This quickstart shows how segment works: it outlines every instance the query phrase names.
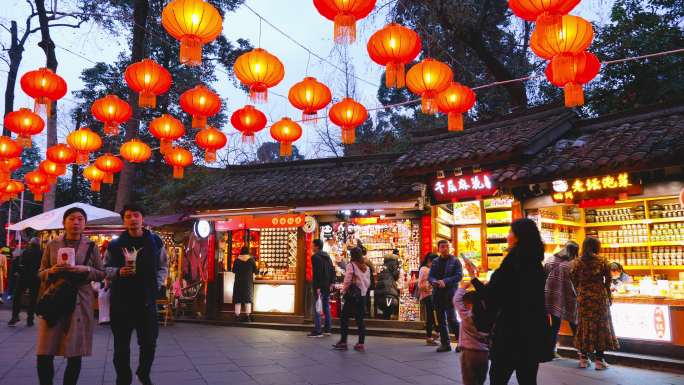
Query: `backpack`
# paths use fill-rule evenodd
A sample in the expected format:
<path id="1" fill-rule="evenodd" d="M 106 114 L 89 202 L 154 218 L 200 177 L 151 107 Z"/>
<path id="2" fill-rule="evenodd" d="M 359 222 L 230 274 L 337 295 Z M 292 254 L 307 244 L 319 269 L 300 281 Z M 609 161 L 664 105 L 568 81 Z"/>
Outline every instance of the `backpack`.
<path id="1" fill-rule="evenodd" d="M 484 333 L 491 333 L 499 313 L 500 312 L 488 308 L 483 298 L 478 293 L 477 298 L 473 305 L 472 318 L 475 326 L 478 331 Z"/>

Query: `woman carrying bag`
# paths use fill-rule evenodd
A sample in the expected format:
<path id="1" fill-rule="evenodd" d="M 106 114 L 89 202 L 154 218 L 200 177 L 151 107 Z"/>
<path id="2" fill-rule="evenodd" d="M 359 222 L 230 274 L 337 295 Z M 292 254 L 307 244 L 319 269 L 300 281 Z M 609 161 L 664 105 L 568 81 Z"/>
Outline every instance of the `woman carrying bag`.
<path id="1" fill-rule="evenodd" d="M 40 385 L 52 385 L 54 376 L 54 356 L 63 356 L 68 360 L 64 375 L 63 385 L 73 385 L 77 383 L 81 367 L 81 358 L 92 354 L 93 331 L 95 324 L 93 308 L 93 293 L 89 282 L 100 281 L 105 277 L 98 249 L 92 241 L 82 235 L 87 219 L 85 211 L 76 206 L 65 211 L 63 218 L 65 234 L 47 244 L 43 255 L 39 275 L 41 282 L 41 294 L 38 304 L 37 312 L 41 317 L 38 324 L 38 338 L 36 350 L 37 358 L 37 367 Z"/>
<path id="2" fill-rule="evenodd" d="M 354 350 L 362 352 L 366 349 L 364 348 L 365 336 L 365 325 L 364 321 L 366 296 L 370 285 L 370 270 L 364 262 L 362 250 L 357 247 L 350 249 L 351 261 L 346 270 L 343 287 L 341 291 L 344 299 L 344 304 L 342 309 L 341 324 L 341 338 L 339 342 L 332 347 L 336 350 L 348 350 L 347 344 L 348 328 L 349 318 L 353 315 L 356 320 L 358 331 L 358 343 L 354 346 Z"/>

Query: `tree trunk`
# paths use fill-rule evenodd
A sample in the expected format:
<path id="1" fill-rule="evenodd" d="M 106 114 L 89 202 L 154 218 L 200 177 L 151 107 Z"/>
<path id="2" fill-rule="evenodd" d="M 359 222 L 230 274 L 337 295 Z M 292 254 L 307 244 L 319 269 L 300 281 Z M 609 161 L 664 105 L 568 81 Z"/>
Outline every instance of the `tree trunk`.
<path id="1" fill-rule="evenodd" d="M 49 21 L 45 6 L 45 0 L 35 0 L 36 9 L 38 16 L 41 36 L 41 40 L 38 44 L 44 51 L 46 58 L 46 67 L 56 73 L 58 64 L 55 51 L 55 45 L 50 35 L 50 30 Z M 47 120 L 47 148 L 57 144 L 57 104 L 55 101 L 51 106 L 52 113 Z M 55 208 L 55 202 L 57 186 L 44 195 L 43 210 L 47 211 Z"/>
<path id="2" fill-rule="evenodd" d="M 5 92 L 4 116 L 8 114 L 14 110 L 14 92 L 16 85 L 19 67 L 23 56 L 23 43 L 20 44 L 18 36 L 18 29 L 16 21 L 11 21 L 11 44 L 8 52 L 9 60 L 10 61 Z M 11 137 L 11 133 L 7 127 L 3 126 L 3 135 L 6 136 Z"/>
<path id="3" fill-rule="evenodd" d="M 149 8 L 149 4 L 148 0 L 135 0 L 133 16 L 133 28 L 132 49 L 131 62 L 138 62 L 144 58 L 144 50 L 146 39 L 145 30 Z M 119 178 L 115 207 L 115 211 L 120 211 L 131 199 L 131 193 L 135 180 L 135 165 L 125 161 L 124 166 Z M 128 102 L 132 106 L 133 112 L 133 117 L 125 124 L 125 141 L 131 140 L 137 136 L 139 125 L 140 111 L 138 106 L 136 93 L 129 92 Z"/>

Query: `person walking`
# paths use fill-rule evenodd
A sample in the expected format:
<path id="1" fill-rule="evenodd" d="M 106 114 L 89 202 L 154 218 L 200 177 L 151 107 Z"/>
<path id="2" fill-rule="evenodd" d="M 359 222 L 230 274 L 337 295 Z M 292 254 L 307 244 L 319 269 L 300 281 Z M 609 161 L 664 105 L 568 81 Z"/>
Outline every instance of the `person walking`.
<path id="1" fill-rule="evenodd" d="M 535 385 L 539 363 L 548 361 L 552 358 L 551 338 L 549 325 L 545 307 L 545 278 L 542 262 L 544 255 L 544 246 L 536 224 L 531 219 L 517 219 L 512 225 L 507 238 L 509 251 L 501 265 L 492 275 L 487 286 L 474 277 L 471 281 L 484 301 L 487 311 L 494 319 L 490 352 L 490 385 L 506 385 L 514 371 L 519 385 Z M 476 277 L 477 272 L 473 266 L 467 266 L 471 275 Z"/>
<path id="2" fill-rule="evenodd" d="M 19 321 L 19 317 L 21 306 L 21 301 L 24 291 L 29 290 L 29 302 L 27 312 L 27 326 L 34 326 L 34 313 L 40 284 L 40 280 L 38 274 L 40 268 L 42 256 L 42 252 L 40 248 L 40 240 L 34 236 L 29 242 L 28 246 L 22 253 L 17 262 L 18 266 L 17 270 L 18 276 L 16 278 L 14 298 L 12 309 L 12 317 L 7 326 L 15 326 Z"/>
<path id="3" fill-rule="evenodd" d="M 120 213 L 126 230 L 116 239 L 110 242 L 105 255 L 107 274 L 107 278 L 110 282 L 110 326 L 113 334 L 114 344 L 113 362 L 116 372 L 116 385 L 130 385 L 132 381 L 132 373 L 130 365 L 130 341 L 133 329 L 135 330 L 139 347 L 139 363 L 136 372 L 137 377 L 143 385 L 152 385 L 150 374 L 154 360 L 158 333 L 157 310 L 156 301 L 166 281 L 168 274 L 168 257 L 161 238 L 143 227 L 145 213 L 142 207 L 136 204 L 126 204 Z"/>
<path id="4" fill-rule="evenodd" d="M 87 222 L 87 214 L 82 208 L 72 207 L 63 213 L 64 234 L 48 243 L 42 257 L 38 275 L 41 283 L 43 296 L 48 295 L 53 287 L 67 285 L 73 288 L 68 294 L 73 311 L 62 308 L 58 309 L 61 313 L 49 316 L 43 313 L 38 323 L 38 334 L 36 350 L 37 360 L 37 369 L 40 385 L 52 385 L 54 377 L 54 356 L 64 356 L 67 360 L 63 381 L 63 385 L 73 385 L 77 384 L 81 369 L 82 357 L 91 355 L 94 328 L 93 295 L 90 282 L 102 280 L 105 276 L 98 249 L 95 244 L 82 234 Z M 42 300 L 54 302 L 55 298 L 42 298 Z M 72 260 L 73 264 L 65 263 Z"/>
<path id="5" fill-rule="evenodd" d="M 595 353 L 595 370 L 604 370 L 608 368 L 604 355 L 605 350 L 619 350 L 619 345 L 613 327 L 610 310 L 612 302 L 611 291 L 611 274 L 608 261 L 598 254 L 601 246 L 599 240 L 588 236 L 582 244 L 582 256 L 575 260 L 571 268 L 571 279 L 577 291 L 578 309 L 578 325 L 574 340 L 575 347 L 579 352 L 579 367 L 584 369 L 590 366 L 589 353 Z"/>
<path id="6" fill-rule="evenodd" d="M 544 271 L 546 276 L 545 293 L 545 298 L 546 310 L 551 319 L 552 346 L 554 350 L 554 354 L 555 358 L 561 358 L 557 351 L 557 341 L 562 319 L 566 320 L 569 324 L 574 336 L 576 334 L 577 322 L 577 302 L 575 289 L 572 283 L 570 275 L 571 269 L 571 262 L 578 256 L 579 250 L 579 245 L 573 241 L 568 241 L 562 250 L 555 254 L 548 260 L 544 264 Z"/>
<path id="7" fill-rule="evenodd" d="M 440 345 L 437 349 L 437 352 L 443 352 L 452 351 L 451 347 L 449 329 L 458 337 L 458 324 L 453 306 L 452 299 L 459 284 L 463 276 L 462 266 L 459 260 L 454 256 L 449 253 L 449 242 L 445 240 L 439 240 L 438 245 L 439 257 L 433 260 L 428 279 L 433 288 L 433 299 L 436 312 L 440 336 Z"/>
<path id="8" fill-rule="evenodd" d="M 358 332 L 358 343 L 354 346 L 354 350 L 361 352 L 365 351 L 365 324 L 364 320 L 365 310 L 365 297 L 367 294 L 370 283 L 370 270 L 364 262 L 363 254 L 360 248 L 355 247 L 350 250 L 351 260 L 346 270 L 343 286 L 341 291 L 344 299 L 341 318 L 341 336 L 340 341 L 333 346 L 335 350 L 348 350 L 347 343 L 349 320 L 350 316 L 354 316 L 356 321 Z"/>
<path id="9" fill-rule="evenodd" d="M 235 308 L 235 314 L 237 319 L 244 322 L 251 322 L 251 316 L 253 297 L 254 275 L 257 274 L 258 270 L 255 260 L 249 253 L 249 247 L 242 247 L 239 255 L 233 265 L 233 271 L 235 275 L 233 290 L 233 301 Z M 244 306 L 244 314 L 241 315 L 243 304 Z"/>
<path id="10" fill-rule="evenodd" d="M 462 350 L 461 355 L 461 368 L 463 385 L 483 385 L 487 377 L 487 372 L 489 365 L 489 334 L 478 330 L 474 320 L 483 317 L 483 309 L 481 305 L 480 297 L 478 293 L 474 291 L 467 291 L 472 284 L 469 282 L 463 282 L 457 290 L 453 299 L 454 306 L 459 315 L 461 322 L 459 330 L 459 344 Z"/>
<path id="11" fill-rule="evenodd" d="M 433 260 L 438 257 L 436 253 L 428 252 L 421 262 L 419 271 L 418 282 L 418 295 L 420 303 L 425 312 L 426 320 L 426 345 L 431 346 L 437 346 L 438 344 L 433 335 L 435 328 L 435 312 L 433 298 L 433 288 L 428 279 Z"/>
<path id="12" fill-rule="evenodd" d="M 330 289 L 335 275 L 335 271 L 330 256 L 323 250 L 323 243 L 319 238 L 313 241 L 312 249 L 313 253 L 311 260 L 312 262 L 313 281 L 314 315 L 314 331 L 307 335 L 314 338 L 331 335 L 331 318 L 329 298 L 330 296 Z M 321 321 L 321 311 L 323 311 L 325 318 L 325 326 L 322 330 Z M 318 310 L 316 304 L 319 300 L 321 305 L 321 310 Z"/>
<path id="13" fill-rule="evenodd" d="M 397 283 L 400 274 L 399 269 L 398 250 L 396 254 L 386 254 L 383 259 L 383 270 L 378 274 L 378 278 L 374 290 L 375 300 L 377 307 L 382 312 L 382 319 L 389 320 L 394 316 L 398 317 L 399 299 L 399 291 Z"/>

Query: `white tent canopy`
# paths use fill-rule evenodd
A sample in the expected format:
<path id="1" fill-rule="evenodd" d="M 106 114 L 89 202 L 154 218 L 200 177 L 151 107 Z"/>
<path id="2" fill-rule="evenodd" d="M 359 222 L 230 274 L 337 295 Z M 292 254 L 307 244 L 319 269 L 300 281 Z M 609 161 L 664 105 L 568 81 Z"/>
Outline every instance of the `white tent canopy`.
<path id="1" fill-rule="evenodd" d="M 9 226 L 9 230 L 23 230 L 27 228 L 31 228 L 37 230 L 47 230 L 62 229 L 63 227 L 62 221 L 64 212 L 73 207 L 78 207 L 82 209 L 86 212 L 88 221 L 107 217 L 118 216 L 118 213 L 86 204 L 77 202 L 58 208 L 51 210 L 19 222 Z"/>

